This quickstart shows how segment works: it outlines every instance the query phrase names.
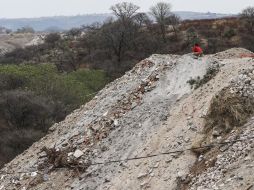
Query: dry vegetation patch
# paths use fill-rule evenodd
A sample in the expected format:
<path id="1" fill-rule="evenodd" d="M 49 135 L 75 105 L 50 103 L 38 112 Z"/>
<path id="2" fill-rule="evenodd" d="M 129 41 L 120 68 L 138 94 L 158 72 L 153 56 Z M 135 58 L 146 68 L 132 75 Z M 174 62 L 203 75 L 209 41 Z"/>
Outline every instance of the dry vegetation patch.
<path id="1" fill-rule="evenodd" d="M 223 133 L 227 133 L 235 127 L 239 127 L 246 123 L 248 118 L 254 113 L 254 98 L 252 97 L 244 97 L 238 94 L 230 92 L 230 88 L 227 88 L 222 90 L 219 94 L 214 97 L 211 103 L 207 117 L 207 121 L 206 125 L 205 130 L 208 131 L 215 128 L 219 130 Z"/>
<path id="2" fill-rule="evenodd" d="M 213 67 L 210 67 L 207 71 L 207 72 L 204 76 L 203 78 L 198 77 L 195 79 L 191 79 L 186 82 L 188 83 L 192 86 L 190 87 L 196 89 L 210 81 L 213 77 L 214 78 L 219 71 L 219 67 L 217 66 Z"/>

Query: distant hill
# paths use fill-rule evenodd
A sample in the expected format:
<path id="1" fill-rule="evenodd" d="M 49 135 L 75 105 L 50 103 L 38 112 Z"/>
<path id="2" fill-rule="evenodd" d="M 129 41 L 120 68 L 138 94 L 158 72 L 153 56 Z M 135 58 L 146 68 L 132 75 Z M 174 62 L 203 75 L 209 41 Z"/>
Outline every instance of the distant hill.
<path id="1" fill-rule="evenodd" d="M 37 31 L 59 31 L 68 30 L 75 27 L 79 27 L 83 25 L 87 25 L 91 24 L 95 22 L 103 22 L 106 18 L 110 16 L 110 14 L 90 14 L 92 15 L 87 15 L 67 16 L 45 17 L 37 18 L 31 18 L 11 19 L 0 19 L 0 26 L 2 26 L 12 30 L 16 30 L 25 26 L 29 26 L 33 28 Z"/>
<path id="2" fill-rule="evenodd" d="M 177 14 L 176 15 L 180 16 L 182 20 L 187 20 L 204 19 L 213 19 L 227 17 L 235 16 L 237 15 L 229 14 L 213 13 L 209 12 L 205 13 L 198 12 L 184 11 L 177 11 L 173 13 Z"/>
<path id="3" fill-rule="evenodd" d="M 102 22 L 109 17 L 113 15 L 110 14 L 92 14 L 88 15 L 66 16 L 47 17 L 35 18 L 31 18 L 9 19 L 0 19 L 0 26 L 10 29 L 15 31 L 16 30 L 25 26 L 29 26 L 33 28 L 37 31 L 59 31 L 68 30 L 75 27 L 79 27 L 83 25 L 89 25 L 95 22 Z M 208 13 L 191 12 L 187 11 L 178 11 L 174 13 L 180 16 L 183 20 L 190 19 L 190 20 L 197 19 L 209 19 L 225 17 L 230 16 L 233 16 L 228 14 Z"/>

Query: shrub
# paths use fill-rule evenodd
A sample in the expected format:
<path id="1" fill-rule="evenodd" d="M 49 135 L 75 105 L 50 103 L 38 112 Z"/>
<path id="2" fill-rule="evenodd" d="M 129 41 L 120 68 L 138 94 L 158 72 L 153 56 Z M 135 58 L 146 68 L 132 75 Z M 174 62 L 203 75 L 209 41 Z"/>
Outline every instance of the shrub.
<path id="1" fill-rule="evenodd" d="M 212 67 L 208 69 L 207 72 L 202 79 L 199 77 L 198 77 L 195 79 L 191 79 L 186 82 L 188 83 L 192 86 L 190 87 L 196 89 L 198 88 L 204 84 L 205 84 L 209 81 L 218 73 L 219 69 L 218 67 Z"/>
<path id="2" fill-rule="evenodd" d="M 102 88 L 110 81 L 104 71 L 81 69 L 67 74 L 65 73 L 59 73 L 54 65 L 48 64 L 42 64 L 38 65 L 0 65 L 0 143 L 0 168 L 3 163 L 9 161 L 30 146 L 34 142 L 38 140 L 45 135 L 48 129 L 53 123 L 61 121 L 69 113 L 92 98 L 93 96 L 88 96 L 86 95 L 96 92 Z"/>
<path id="3" fill-rule="evenodd" d="M 219 130 L 221 131 L 219 132 L 225 133 L 229 132 L 232 128 L 241 126 L 247 122 L 247 121 L 251 116 L 254 112 L 254 108 L 253 107 L 254 103 L 254 99 L 253 98 L 245 97 L 241 97 L 239 94 L 231 93 L 230 88 L 226 88 L 219 92 L 220 93 L 214 97 L 211 103 L 207 117 L 206 122 L 206 128 L 204 128 L 208 131 L 215 128 Z"/>
<path id="4" fill-rule="evenodd" d="M 24 82 L 25 82 L 24 79 L 10 74 L 5 74 L 5 73 L 0 75 L 0 92 L 8 90 L 16 89 L 22 86 L 23 86 Z"/>
<path id="5" fill-rule="evenodd" d="M 43 131 L 47 131 L 48 127 L 54 123 L 54 115 L 53 117 L 54 104 L 45 98 L 39 96 L 35 96 L 32 92 L 27 91 L 15 90 L 11 90 L 13 91 L 8 91 L 1 94 L 0 99 L 1 99 L 0 104 L 0 112 L 9 123 L 12 126 L 19 129 L 24 128 L 30 128 L 37 129 Z"/>
<path id="6" fill-rule="evenodd" d="M 57 41 L 58 42 L 61 38 L 61 36 L 57 33 L 52 33 L 48 34 L 45 38 L 45 42 L 52 45 L 55 45 Z"/>
<path id="7" fill-rule="evenodd" d="M 235 30 L 231 28 L 231 29 L 226 30 L 224 34 L 224 38 L 225 37 L 229 39 L 236 35 L 236 34 Z"/>
<path id="8" fill-rule="evenodd" d="M 72 110 L 76 108 L 90 99 L 86 94 L 90 94 L 100 89 L 109 82 L 109 78 L 107 76 L 105 72 L 98 70 L 93 70 L 81 69 L 77 71 L 66 74 L 59 73 L 54 65 L 48 64 L 41 64 L 39 65 L 4 65 L 0 66 L 0 76 L 8 75 L 18 80 L 23 81 L 21 88 L 22 89 L 30 90 L 31 91 L 38 95 L 46 97 L 53 101 L 59 101 L 66 106 L 68 111 Z"/>

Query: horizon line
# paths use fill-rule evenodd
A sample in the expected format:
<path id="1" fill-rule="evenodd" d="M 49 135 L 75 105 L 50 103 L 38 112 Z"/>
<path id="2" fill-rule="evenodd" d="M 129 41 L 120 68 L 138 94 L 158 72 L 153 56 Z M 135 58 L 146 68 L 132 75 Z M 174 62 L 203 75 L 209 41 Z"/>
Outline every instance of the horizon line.
<path id="1" fill-rule="evenodd" d="M 69 15 L 65 15 L 45 16 L 26 17 L 0 17 L 0 20 L 8 20 L 25 19 L 40 19 L 44 18 L 59 17 L 70 17 L 81 16 L 98 15 L 112 15 L 112 13 L 108 13 L 104 12 L 106 13 L 81 13 Z M 188 12 L 193 13 L 212 14 L 229 15 L 237 15 L 240 13 L 228 13 L 212 12 L 208 11 L 204 12 L 192 11 L 183 11 L 179 10 L 181 11 L 172 11 L 173 13 L 180 12 Z"/>

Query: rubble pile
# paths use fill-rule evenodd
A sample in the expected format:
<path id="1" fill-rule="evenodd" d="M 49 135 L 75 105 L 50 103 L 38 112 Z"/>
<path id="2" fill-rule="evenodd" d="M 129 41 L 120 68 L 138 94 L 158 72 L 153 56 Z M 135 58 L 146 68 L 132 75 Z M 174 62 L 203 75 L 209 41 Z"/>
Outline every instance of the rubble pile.
<path id="1" fill-rule="evenodd" d="M 210 167 L 205 171 L 201 174 L 193 178 L 190 184 L 190 190 L 205 190 L 212 189 L 216 190 L 221 189 L 251 189 L 254 185 L 253 183 L 254 179 L 253 173 L 254 165 L 253 161 L 254 157 L 253 150 L 254 152 L 254 117 L 249 123 L 245 125 L 240 133 L 238 131 L 234 130 L 231 132 L 229 137 L 224 141 L 230 143 L 220 146 L 220 152 L 215 157 L 216 161 L 213 167 Z M 209 157 L 211 158 L 205 158 L 208 162 L 215 158 Z"/>
<path id="2" fill-rule="evenodd" d="M 177 189 L 186 188 L 195 189 L 199 187 L 210 189 L 226 189 L 220 184 L 220 179 L 225 178 L 225 174 L 229 174 L 233 185 L 240 179 L 249 180 L 251 166 L 239 177 L 235 171 L 233 165 L 237 165 L 237 161 L 252 164 L 254 159 L 250 155 L 253 141 L 249 140 L 238 142 L 231 144 L 237 151 L 228 146 L 221 147 L 221 152 L 215 152 L 211 162 L 205 154 L 196 156 L 189 150 L 194 142 L 203 137 L 202 131 L 205 126 L 206 113 L 214 96 L 223 89 L 231 87 L 232 93 L 237 93 L 253 95 L 252 80 L 253 67 L 254 63 L 252 59 L 246 58 L 241 59 L 237 56 L 248 51 L 243 49 L 232 49 L 215 55 L 210 55 L 195 59 L 189 54 L 181 56 L 177 55 L 153 55 L 139 63 L 122 77 L 109 84 L 95 96 L 93 100 L 71 114 L 63 121 L 51 127 L 48 135 L 36 143 L 0 170 L 0 190 L 11 190 L 15 189 L 30 190 L 57 189 L 72 190 L 85 189 L 89 190 L 148 189 Z M 249 132 L 235 130 L 225 137 L 217 136 L 216 141 L 228 139 L 247 138 L 253 133 L 253 123 L 252 119 L 244 128 Z M 204 78 L 210 68 L 219 68 L 214 75 L 207 80 L 197 89 L 192 89 L 187 82 L 191 79 Z M 190 169 L 206 161 L 205 167 L 196 176 Z M 161 154 L 172 150 L 175 154 Z M 226 161 L 230 161 L 230 165 L 226 166 Z"/>
<path id="3" fill-rule="evenodd" d="M 230 89 L 231 93 L 235 93 L 238 94 L 243 97 L 249 97 L 254 98 L 254 68 L 246 70 L 240 72 L 239 76 L 235 79 L 231 81 L 231 85 Z"/>

